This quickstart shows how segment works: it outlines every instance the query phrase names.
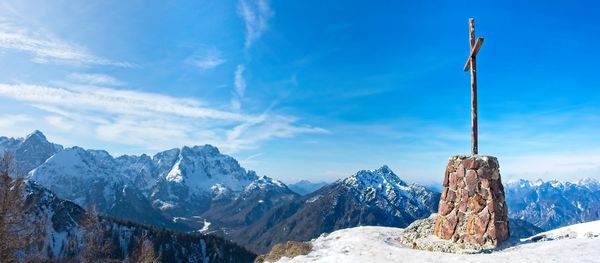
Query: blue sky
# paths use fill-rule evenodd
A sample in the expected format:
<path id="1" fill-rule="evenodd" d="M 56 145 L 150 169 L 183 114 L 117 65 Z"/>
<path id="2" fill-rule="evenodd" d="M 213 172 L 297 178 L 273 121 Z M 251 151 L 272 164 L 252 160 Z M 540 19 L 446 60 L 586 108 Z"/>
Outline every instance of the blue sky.
<path id="1" fill-rule="evenodd" d="M 0 135 L 21 137 L 38 128 L 51 140 L 65 145 L 108 150 L 112 155 L 149 153 L 185 145 L 213 144 L 240 161 L 245 167 L 290 183 L 302 179 L 331 181 L 364 169 L 374 169 L 386 163 L 407 182 L 434 183 L 440 182 L 448 156 L 470 152 L 470 75 L 461 71 L 468 53 L 468 17 L 476 17 L 476 33 L 486 38 L 478 60 L 479 77 L 480 153 L 498 156 L 504 179 L 527 178 L 574 180 L 584 177 L 600 178 L 600 95 L 597 61 L 600 57 L 599 6 L 595 1 L 477 1 L 313 1 L 221 0 L 145 2 L 141 1 L 6 1 L 0 3 Z"/>

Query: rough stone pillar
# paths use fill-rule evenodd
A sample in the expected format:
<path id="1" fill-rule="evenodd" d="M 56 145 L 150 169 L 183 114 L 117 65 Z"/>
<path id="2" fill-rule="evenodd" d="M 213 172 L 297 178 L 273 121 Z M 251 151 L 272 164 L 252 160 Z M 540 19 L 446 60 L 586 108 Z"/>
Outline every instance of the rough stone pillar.
<path id="1" fill-rule="evenodd" d="M 441 199 L 439 205 L 438 215 L 435 225 L 434 234 L 443 239 L 452 240 L 459 243 L 468 243 L 482 245 L 498 246 L 503 241 L 508 239 L 509 233 L 507 209 L 504 191 L 500 176 L 498 159 L 494 157 L 476 155 L 474 156 L 454 156 L 450 158 L 445 174 Z"/>

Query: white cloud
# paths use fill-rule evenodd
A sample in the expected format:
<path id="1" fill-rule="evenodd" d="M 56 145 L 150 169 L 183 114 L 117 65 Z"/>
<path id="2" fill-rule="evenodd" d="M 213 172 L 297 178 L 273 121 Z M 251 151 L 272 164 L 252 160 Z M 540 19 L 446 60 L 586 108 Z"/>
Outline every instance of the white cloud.
<path id="1" fill-rule="evenodd" d="M 231 101 L 231 107 L 233 110 L 238 111 L 241 109 L 241 102 L 239 98 L 235 96 L 234 96 Z"/>
<path id="2" fill-rule="evenodd" d="M 8 21 L 4 18 L 0 18 L 0 48 L 5 49 L 31 53 L 33 57 L 32 61 L 36 63 L 65 63 L 86 64 L 125 67 L 132 67 L 135 65 L 125 62 L 117 62 L 91 54 L 84 48 L 72 43 L 69 43 L 47 32 L 34 32 L 24 27 L 17 26 Z"/>
<path id="3" fill-rule="evenodd" d="M 27 126 L 33 124 L 34 120 L 31 116 L 23 114 L 4 114 L 0 116 L 0 136 L 4 136 L 21 137 L 31 132 L 33 129 L 28 128 Z"/>
<path id="4" fill-rule="evenodd" d="M 245 48 L 248 49 L 255 41 L 259 39 L 262 34 L 268 29 L 268 22 L 270 18 L 275 14 L 271 9 L 267 0 L 240 0 L 238 4 L 238 13 L 242 18 L 244 20 L 246 37 L 245 42 Z"/>
<path id="5" fill-rule="evenodd" d="M 22 114 L 13 115 L 7 114 L 3 114 L 5 115 L 0 116 L 0 128 L 5 129 L 7 129 L 14 126 L 17 126 L 26 122 L 30 122 L 32 120 L 30 116 Z"/>
<path id="6" fill-rule="evenodd" d="M 245 69 L 244 65 L 238 65 L 235 72 L 235 76 L 234 81 L 235 91 L 238 96 L 243 97 L 246 89 L 246 82 L 243 75 L 245 70 Z"/>
<path id="7" fill-rule="evenodd" d="M 67 76 L 67 79 L 75 82 L 83 84 L 100 85 L 117 86 L 122 85 L 122 82 L 115 78 L 108 75 L 102 74 L 77 73 L 72 73 Z"/>
<path id="8" fill-rule="evenodd" d="M 245 40 L 244 47 L 246 51 L 254 44 L 268 28 L 268 23 L 274 14 L 269 5 L 268 0 L 239 0 L 237 9 L 238 14 L 243 20 L 245 28 Z M 244 97 L 246 88 L 246 82 L 244 76 L 245 66 L 241 64 L 236 67 L 234 82 L 234 93 L 231 102 L 231 107 L 235 110 L 239 110 L 242 105 L 242 101 Z"/>
<path id="9" fill-rule="evenodd" d="M 322 133 L 327 131 L 320 128 L 299 124 L 298 120 L 292 117 L 273 114 L 254 115 L 215 109 L 195 100 L 138 91 L 88 86 L 69 89 L 45 86 L 0 84 L 0 97 L 21 101 L 34 108 L 48 114 L 40 117 L 42 121 L 62 132 L 77 133 L 79 137 L 84 137 L 88 140 L 98 139 L 120 145 L 128 145 L 149 150 L 162 150 L 166 148 L 209 143 L 219 147 L 226 152 L 234 152 L 239 150 L 256 148 L 260 143 L 277 138 L 287 138 L 306 133 Z M 3 117 L 0 127 L 8 127 L 16 122 Z M 39 126 L 29 126 L 40 130 Z"/>
<path id="10" fill-rule="evenodd" d="M 257 153 L 247 157 L 244 159 L 242 160 L 246 162 L 257 158 L 265 154 L 262 152 L 258 153 Z"/>
<path id="11" fill-rule="evenodd" d="M 235 110 L 239 110 L 241 107 L 241 101 L 244 97 L 247 85 L 244 76 L 245 66 L 240 64 L 241 65 L 238 65 L 234 74 L 234 92 L 232 100 L 232 108 Z"/>
<path id="12" fill-rule="evenodd" d="M 59 106 L 63 108 L 71 108 L 76 110 L 80 108 L 89 109 L 117 114 L 132 114 L 148 116 L 155 114 L 169 114 L 184 117 L 237 121 L 244 120 L 251 117 L 239 114 L 212 109 L 200 106 L 200 102 L 189 99 L 181 99 L 153 93 L 148 93 L 130 90 L 126 90 L 106 88 L 101 88 L 74 90 L 44 86 L 30 85 L 14 85 L 0 84 L 0 96 L 4 96 L 23 101 Z"/>
<path id="13" fill-rule="evenodd" d="M 199 56 L 195 56 L 190 59 L 191 63 L 202 70 L 207 70 L 215 68 L 225 63 L 226 61 L 218 50 L 214 49 L 211 49 L 207 51 L 203 55 Z"/>
<path id="14" fill-rule="evenodd" d="M 138 118 L 134 116 L 125 116 L 117 119 L 109 123 L 97 126 L 96 131 L 96 135 L 103 140 L 122 143 L 121 140 L 127 138 L 127 143 L 138 146 L 144 146 L 160 150 L 161 146 L 155 147 L 154 144 L 162 145 L 167 144 L 171 141 L 178 142 L 190 142 L 186 134 L 190 129 L 183 124 L 167 120 Z"/>
<path id="15" fill-rule="evenodd" d="M 62 116 L 56 115 L 52 115 L 44 118 L 47 123 L 52 126 L 60 130 L 68 131 L 72 131 L 76 126 L 71 122 L 66 119 Z"/>

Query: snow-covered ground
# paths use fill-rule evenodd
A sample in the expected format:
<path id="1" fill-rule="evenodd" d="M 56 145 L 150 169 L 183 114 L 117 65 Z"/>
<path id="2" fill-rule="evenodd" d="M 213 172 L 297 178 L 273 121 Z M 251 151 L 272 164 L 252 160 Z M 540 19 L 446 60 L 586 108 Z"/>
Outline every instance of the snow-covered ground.
<path id="1" fill-rule="evenodd" d="M 579 224 L 550 231 L 544 233 L 548 239 L 555 239 L 544 241 L 524 243 L 500 251 L 487 254 L 453 254 L 409 249 L 400 244 L 399 239 L 404 229 L 385 227 L 358 227 L 336 231 L 326 236 L 322 236 L 312 241 L 313 249 L 308 255 L 300 256 L 290 259 L 285 257 L 279 260 L 280 263 L 315 262 L 402 262 L 506 262 L 514 263 L 523 262 L 600 262 L 600 221 Z"/>
<path id="2" fill-rule="evenodd" d="M 540 233 L 532 237 L 521 240 L 524 241 L 528 241 L 541 239 L 548 240 L 568 239 L 579 238 L 600 238 L 600 220 L 590 222 L 572 225 L 555 229 L 547 232 Z"/>

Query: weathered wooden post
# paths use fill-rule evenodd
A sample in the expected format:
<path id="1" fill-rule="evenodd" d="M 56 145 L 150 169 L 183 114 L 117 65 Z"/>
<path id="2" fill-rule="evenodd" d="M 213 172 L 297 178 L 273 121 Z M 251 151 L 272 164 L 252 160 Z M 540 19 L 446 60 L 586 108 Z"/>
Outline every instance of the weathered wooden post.
<path id="1" fill-rule="evenodd" d="M 472 137 L 472 154 L 477 156 L 478 152 L 478 126 L 477 103 L 477 80 L 476 61 L 476 57 L 483 43 L 484 38 L 480 37 L 475 40 L 475 23 L 473 18 L 469 19 L 470 35 L 470 54 L 464 67 L 465 72 L 471 69 L 471 115 Z"/>

